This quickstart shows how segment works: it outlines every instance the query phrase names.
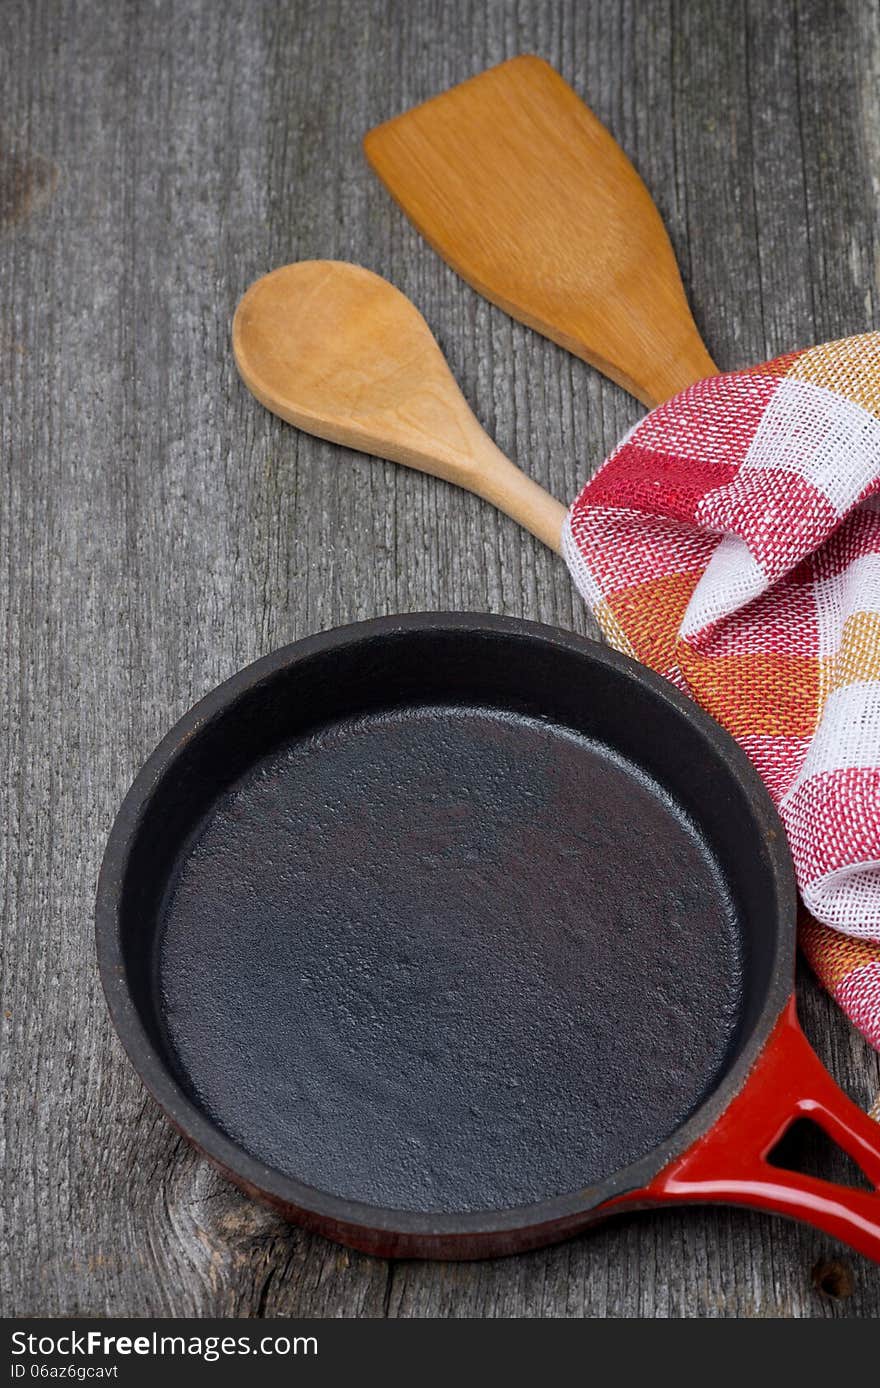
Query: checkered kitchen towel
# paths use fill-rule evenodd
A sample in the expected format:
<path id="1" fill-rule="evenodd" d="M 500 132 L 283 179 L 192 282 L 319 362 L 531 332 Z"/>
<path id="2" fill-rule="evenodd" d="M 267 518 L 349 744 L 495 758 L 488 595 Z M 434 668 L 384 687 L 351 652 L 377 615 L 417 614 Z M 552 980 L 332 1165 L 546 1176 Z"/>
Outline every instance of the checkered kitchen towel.
<path id="1" fill-rule="evenodd" d="M 801 930 L 801 942 L 818 975 L 872 1044 L 880 1049 L 880 332 L 792 353 L 755 368 L 702 380 L 647 415 L 625 438 L 573 504 L 564 527 L 564 551 L 575 580 L 611 644 L 650 666 L 693 697 L 735 736 L 765 780 L 790 837 L 802 899 L 810 915 Z"/>

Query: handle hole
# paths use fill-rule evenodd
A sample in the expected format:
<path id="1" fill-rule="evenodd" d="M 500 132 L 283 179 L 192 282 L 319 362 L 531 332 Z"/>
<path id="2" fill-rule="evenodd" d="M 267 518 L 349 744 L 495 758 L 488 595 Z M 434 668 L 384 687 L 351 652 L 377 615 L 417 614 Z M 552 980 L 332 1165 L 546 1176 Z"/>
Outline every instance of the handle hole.
<path id="1" fill-rule="evenodd" d="M 807 1118 L 800 1118 L 792 1122 L 766 1158 L 768 1164 L 778 1168 L 829 1181 L 852 1188 L 874 1191 L 874 1187 L 856 1162 L 834 1142 L 819 1125 Z"/>
<path id="2" fill-rule="evenodd" d="M 819 1260 L 812 1270 L 812 1279 L 814 1287 L 820 1294 L 833 1300 L 842 1300 L 851 1296 L 854 1290 L 854 1279 L 850 1264 L 839 1259 Z"/>

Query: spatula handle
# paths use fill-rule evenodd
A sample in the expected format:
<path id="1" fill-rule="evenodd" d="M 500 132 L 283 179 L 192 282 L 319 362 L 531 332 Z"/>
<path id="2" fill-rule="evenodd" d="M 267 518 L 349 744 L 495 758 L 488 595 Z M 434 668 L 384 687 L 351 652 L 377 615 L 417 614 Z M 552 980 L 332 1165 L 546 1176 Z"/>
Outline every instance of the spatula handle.
<path id="1" fill-rule="evenodd" d="M 627 370 L 622 370 L 603 360 L 583 342 L 573 347 L 575 353 L 613 380 L 649 408 L 653 408 L 706 377 L 719 374 L 719 370 L 705 348 L 695 326 L 685 320 L 683 312 L 679 322 L 652 322 L 648 304 L 644 308 L 646 334 L 642 352 L 632 351 Z"/>

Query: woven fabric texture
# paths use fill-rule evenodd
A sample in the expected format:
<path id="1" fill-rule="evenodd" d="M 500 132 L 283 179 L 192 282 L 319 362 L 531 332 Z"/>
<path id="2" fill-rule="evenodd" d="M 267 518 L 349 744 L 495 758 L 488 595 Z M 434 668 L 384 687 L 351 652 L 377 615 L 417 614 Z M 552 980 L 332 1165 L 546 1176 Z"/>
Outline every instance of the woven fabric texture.
<path id="1" fill-rule="evenodd" d="M 564 552 L 574 579 L 610 643 L 653 668 L 695 699 L 734 735 L 764 778 L 788 832 L 805 912 L 800 941 L 814 969 L 859 1029 L 880 1050 L 880 332 L 791 353 L 757 367 L 702 380 L 647 415 L 627 436 L 578 496 L 565 521 Z"/>

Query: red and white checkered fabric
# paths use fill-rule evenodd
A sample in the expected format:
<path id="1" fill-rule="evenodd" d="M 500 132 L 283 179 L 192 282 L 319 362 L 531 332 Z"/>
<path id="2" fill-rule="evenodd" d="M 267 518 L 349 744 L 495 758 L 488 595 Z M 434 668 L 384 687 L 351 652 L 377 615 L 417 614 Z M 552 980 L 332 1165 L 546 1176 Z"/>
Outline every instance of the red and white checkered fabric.
<path id="1" fill-rule="evenodd" d="M 564 553 L 576 582 L 611 644 L 649 665 L 693 697 L 736 737 L 765 780 L 790 837 L 801 894 L 809 915 L 800 937 L 814 968 L 865 1036 L 880 1050 L 880 332 L 786 355 L 756 368 L 702 380 L 647 415 L 627 436 L 577 498 L 565 522 Z"/>

